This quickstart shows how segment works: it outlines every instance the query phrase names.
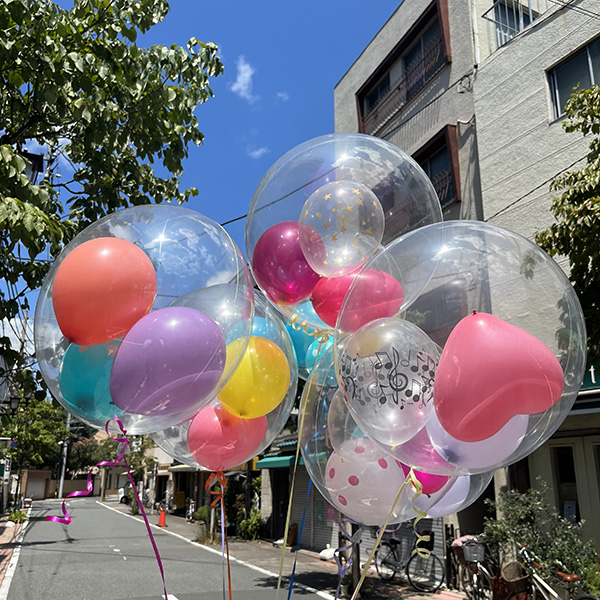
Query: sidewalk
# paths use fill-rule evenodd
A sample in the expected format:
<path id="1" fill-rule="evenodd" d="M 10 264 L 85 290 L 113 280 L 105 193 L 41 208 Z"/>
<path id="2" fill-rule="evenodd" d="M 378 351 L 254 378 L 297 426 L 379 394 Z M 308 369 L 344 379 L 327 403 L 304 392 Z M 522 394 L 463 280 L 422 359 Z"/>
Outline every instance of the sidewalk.
<path id="1" fill-rule="evenodd" d="M 18 544 L 17 541 L 23 528 L 23 524 L 16 524 L 10 528 L 6 524 L 8 521 L 8 516 L 0 517 L 0 587 L 3 581 L 15 548 Z"/>
<path id="2" fill-rule="evenodd" d="M 294 561 L 297 557 L 294 586 L 298 584 L 317 591 L 328 593 L 333 599 L 338 583 L 337 566 L 334 560 L 325 561 L 320 559 L 317 553 L 302 549 L 294 553 L 288 548 L 285 553 L 283 575 L 285 582 L 281 585 L 287 589 L 287 582 L 292 572 Z M 464 595 L 457 592 L 442 590 L 433 595 L 419 593 L 396 576 L 392 582 L 384 582 L 378 576 L 373 567 L 365 579 L 360 591 L 361 600 L 393 599 L 398 600 L 464 600 Z M 267 582 L 276 587 L 282 553 L 281 549 L 266 541 L 246 541 L 235 538 L 229 541 L 229 556 L 234 560 L 260 568 L 275 575 Z M 195 542 L 199 524 L 187 522 L 186 518 L 166 515 L 166 531 Z M 115 498 L 108 498 L 104 504 L 108 507 L 129 515 L 129 506 L 117 502 Z M 150 524 L 158 526 L 159 514 L 147 514 Z M 220 552 L 220 541 L 218 546 L 211 546 L 213 550 Z M 363 552 L 361 558 L 365 562 L 368 556 Z M 141 514 L 134 517 L 142 519 Z"/>

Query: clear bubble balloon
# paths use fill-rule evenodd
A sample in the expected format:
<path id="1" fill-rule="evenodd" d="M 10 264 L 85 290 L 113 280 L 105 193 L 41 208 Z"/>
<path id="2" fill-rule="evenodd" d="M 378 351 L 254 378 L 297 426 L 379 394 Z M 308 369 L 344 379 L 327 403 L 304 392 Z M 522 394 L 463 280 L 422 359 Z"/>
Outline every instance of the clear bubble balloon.
<path id="1" fill-rule="evenodd" d="M 268 332 L 270 341 L 282 351 L 289 367 L 289 385 L 284 398 L 274 409 L 258 419 L 241 419 L 230 413 L 216 400 L 189 419 L 178 425 L 153 433 L 152 438 L 164 451 L 174 458 L 190 466 L 211 470 L 231 467 L 247 461 L 264 451 L 281 432 L 288 420 L 295 401 L 297 386 L 297 369 L 293 345 L 280 314 L 267 302 L 259 291 L 255 297 L 255 321 L 259 321 L 257 328 L 252 327 L 252 333 Z M 191 423 L 196 420 L 189 441 L 188 436 Z"/>
<path id="2" fill-rule="evenodd" d="M 361 428 L 372 438 L 389 445 L 402 444 L 415 436 L 431 416 L 433 408 L 433 385 L 440 349 L 419 327 L 407 321 L 393 318 L 373 321 L 345 339 L 338 348 L 340 383 L 350 411 Z"/>
<path id="3" fill-rule="evenodd" d="M 378 197 L 364 184 L 353 181 L 335 181 L 322 186 L 309 197 L 302 208 L 299 221 L 300 243 L 303 253 L 313 270 L 325 277 L 338 277 L 357 269 L 377 251 L 383 238 L 384 212 Z"/>
<path id="4" fill-rule="evenodd" d="M 312 139 L 292 149 L 277 161 L 265 175 L 256 190 L 249 208 L 246 229 L 246 251 L 255 279 L 270 301 L 277 305 L 288 318 L 294 315 L 298 304 L 309 297 L 322 269 L 324 260 L 329 251 L 328 244 L 337 242 L 330 238 L 325 242 L 317 240 L 315 247 L 307 251 L 311 257 L 308 261 L 301 245 L 300 223 L 303 214 L 307 218 L 305 204 L 318 189 L 337 181 L 352 182 L 369 190 L 376 198 L 383 211 L 384 217 L 382 244 L 386 244 L 407 231 L 440 221 L 442 217 L 439 201 L 431 183 L 417 163 L 397 147 L 381 139 L 361 134 L 338 133 Z M 318 220 L 317 211 L 321 216 L 319 229 L 347 234 L 351 228 L 345 226 L 343 216 L 348 223 L 348 215 L 357 209 L 347 204 L 344 210 L 330 212 L 328 219 L 320 209 L 314 209 L 314 217 Z M 358 222 L 354 222 L 354 239 L 365 245 L 364 253 L 371 244 L 362 236 L 379 235 L 375 226 L 368 234 L 368 224 L 363 231 L 362 219 L 372 219 L 371 212 Z M 309 263 L 314 259 L 321 262 L 318 273 Z M 344 269 L 353 264 L 352 260 L 346 262 Z"/>
<path id="5" fill-rule="evenodd" d="M 253 293 L 251 277 L 241 253 L 224 229 L 213 221 L 191 210 L 173 205 L 144 205 L 116 212 L 90 225 L 69 244 L 53 264 L 40 292 L 35 315 L 35 345 L 40 370 L 53 396 L 74 415 L 93 427 L 103 429 L 108 419 L 118 417 L 129 434 L 150 433 L 184 421 L 212 399 L 232 374 L 243 354 L 243 349 L 225 365 L 225 337 L 237 326 L 241 337 L 248 338 L 253 317 Z M 170 349 L 161 356 L 158 347 L 161 343 Z"/>
<path id="6" fill-rule="evenodd" d="M 528 455 L 552 435 L 569 413 L 582 382 L 586 359 L 584 319 L 578 299 L 566 275 L 551 258 L 529 240 L 501 228 L 475 221 L 452 221 L 433 224 L 411 232 L 396 240 L 365 264 L 364 270 L 375 267 L 400 281 L 404 291 L 404 301 L 399 316 L 419 327 L 430 339 L 442 348 L 433 382 L 433 407 L 442 432 L 432 420 L 431 430 L 423 430 L 392 449 L 394 456 L 402 462 L 431 473 L 481 473 L 510 464 Z M 360 311 L 361 297 L 352 291 L 360 287 L 360 273 L 350 288 L 339 314 L 336 347 L 342 351 L 352 332 L 343 329 L 345 311 Z"/>

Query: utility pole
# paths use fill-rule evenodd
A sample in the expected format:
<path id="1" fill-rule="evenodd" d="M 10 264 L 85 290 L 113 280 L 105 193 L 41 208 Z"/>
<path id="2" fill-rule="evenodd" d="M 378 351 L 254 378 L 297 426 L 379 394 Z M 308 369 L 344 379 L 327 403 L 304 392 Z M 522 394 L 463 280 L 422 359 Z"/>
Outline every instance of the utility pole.
<path id="1" fill-rule="evenodd" d="M 65 476 L 67 459 L 67 451 L 68 453 L 67 443 L 68 437 L 63 440 L 62 456 L 61 467 L 60 479 L 58 493 L 58 499 L 62 499 L 63 495 L 64 480 Z M 71 413 L 67 413 L 66 427 L 70 432 Z"/>

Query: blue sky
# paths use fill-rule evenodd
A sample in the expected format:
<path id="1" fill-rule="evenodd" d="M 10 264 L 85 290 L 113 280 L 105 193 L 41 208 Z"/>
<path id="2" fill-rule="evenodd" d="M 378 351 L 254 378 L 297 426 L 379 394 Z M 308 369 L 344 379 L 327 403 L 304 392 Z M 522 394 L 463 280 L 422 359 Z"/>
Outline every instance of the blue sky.
<path id="1" fill-rule="evenodd" d="M 330 0 L 295 2 L 269 0 L 209 2 L 194 0 L 171 0 L 171 11 L 164 22 L 157 25 L 136 43 L 147 46 L 156 43 L 185 45 L 192 35 L 204 42 L 216 42 L 226 73 L 213 81 L 214 98 L 198 108 L 196 113 L 206 138 L 203 146 L 193 149 L 185 168 L 183 186 L 196 186 L 201 193 L 187 205 L 220 223 L 245 215 L 252 196 L 262 177 L 276 160 L 299 143 L 334 131 L 333 106 L 333 88 L 398 6 L 400 0 L 378 0 L 368 3 L 351 0 Z M 225 227 L 244 253 L 244 220 Z"/>

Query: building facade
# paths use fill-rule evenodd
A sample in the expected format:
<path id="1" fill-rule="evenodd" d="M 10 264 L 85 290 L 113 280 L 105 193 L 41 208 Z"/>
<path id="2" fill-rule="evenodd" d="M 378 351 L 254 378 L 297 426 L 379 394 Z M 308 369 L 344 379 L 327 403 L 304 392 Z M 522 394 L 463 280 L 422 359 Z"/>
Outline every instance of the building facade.
<path id="1" fill-rule="evenodd" d="M 584 164 L 588 142 L 579 134 L 566 134 L 561 125 L 565 102 L 576 86 L 587 87 L 600 81 L 600 16 L 597 3 L 587 0 L 566 3 L 526 0 L 520 3 L 507 0 L 435 0 L 429 4 L 420 0 L 404 0 L 334 88 L 335 132 L 360 132 L 380 137 L 400 147 L 423 167 L 437 190 L 446 219 L 479 219 L 513 231 L 533 241 L 535 232 L 551 223 L 549 183 L 556 174 Z M 564 516 L 585 519 L 585 535 L 600 541 L 600 407 L 595 367 L 589 364 L 586 382 L 568 418 L 550 440 L 522 462 L 496 473 L 494 486 L 487 491 L 491 496 L 504 486 L 524 488 L 535 486 L 538 474 L 550 485 L 550 499 Z M 483 509 L 480 503 L 454 520 L 463 534 L 480 528 Z M 567 260 L 556 261 L 566 270 Z"/>

